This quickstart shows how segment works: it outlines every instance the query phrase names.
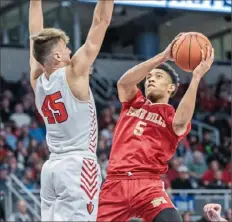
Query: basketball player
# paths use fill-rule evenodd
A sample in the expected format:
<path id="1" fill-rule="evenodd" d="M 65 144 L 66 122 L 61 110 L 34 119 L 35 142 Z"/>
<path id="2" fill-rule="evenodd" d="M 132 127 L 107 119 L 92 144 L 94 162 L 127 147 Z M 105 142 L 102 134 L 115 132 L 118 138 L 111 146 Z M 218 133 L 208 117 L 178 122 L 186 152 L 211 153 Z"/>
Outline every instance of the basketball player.
<path id="1" fill-rule="evenodd" d="M 212 204 L 208 204 L 204 206 L 204 213 L 206 214 L 210 221 L 215 222 L 227 222 L 227 220 L 221 217 L 221 205 L 217 204 L 210 203 Z"/>
<path id="2" fill-rule="evenodd" d="M 114 4 L 113 0 L 99 1 L 94 11 L 93 22 L 84 45 L 70 58 L 71 51 L 67 46 L 68 38 L 64 32 L 55 28 L 44 29 L 41 0 L 31 0 L 30 5 L 29 26 L 31 38 L 30 45 L 31 84 L 35 94 L 36 105 L 46 125 L 47 134 L 46 138 L 49 149 L 51 153 L 49 160 L 44 163 L 41 175 L 41 215 L 42 221 L 95 221 L 97 216 L 99 192 L 101 181 L 100 173 L 96 158 L 97 134 L 97 123 L 95 106 L 92 94 L 89 87 L 89 71 L 100 50 L 106 31 L 110 23 Z"/>
<path id="3" fill-rule="evenodd" d="M 161 174 L 167 173 L 168 167 L 168 162 L 173 156 L 176 150 L 179 140 L 189 133 L 191 126 L 191 121 L 194 111 L 198 86 L 201 79 L 211 66 L 214 58 L 214 52 L 210 53 L 210 49 L 207 50 L 207 56 L 202 50 L 202 62 L 193 72 L 191 82 L 176 111 L 172 106 L 168 104 L 169 98 L 173 96 L 177 90 L 179 83 L 179 78 L 176 72 L 168 65 L 165 62 L 172 59 L 171 54 L 171 49 L 174 42 L 183 34 L 181 34 L 161 53 L 154 57 L 132 68 L 123 75 L 118 82 L 118 94 L 123 107 L 114 132 L 113 143 L 107 171 L 108 175 L 105 182 L 102 187 L 100 194 L 98 217 L 98 221 L 128 221 L 131 217 L 142 218 L 146 221 L 163 222 L 177 222 L 181 221 L 179 214 L 166 193 L 162 182 L 160 178 Z M 145 98 L 137 86 L 146 77 L 145 86 Z"/>

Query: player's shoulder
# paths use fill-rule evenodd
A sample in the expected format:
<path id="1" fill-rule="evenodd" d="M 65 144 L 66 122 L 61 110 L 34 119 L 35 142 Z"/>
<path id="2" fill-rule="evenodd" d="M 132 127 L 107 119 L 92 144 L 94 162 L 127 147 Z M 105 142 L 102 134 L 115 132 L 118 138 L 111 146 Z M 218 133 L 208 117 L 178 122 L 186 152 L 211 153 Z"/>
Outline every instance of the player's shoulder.
<path id="1" fill-rule="evenodd" d="M 129 108 L 130 106 L 134 106 L 143 105 L 141 104 L 145 103 L 146 99 L 142 93 L 140 89 L 137 88 L 137 91 L 135 95 L 130 101 L 122 102 L 122 108 L 125 109 Z"/>

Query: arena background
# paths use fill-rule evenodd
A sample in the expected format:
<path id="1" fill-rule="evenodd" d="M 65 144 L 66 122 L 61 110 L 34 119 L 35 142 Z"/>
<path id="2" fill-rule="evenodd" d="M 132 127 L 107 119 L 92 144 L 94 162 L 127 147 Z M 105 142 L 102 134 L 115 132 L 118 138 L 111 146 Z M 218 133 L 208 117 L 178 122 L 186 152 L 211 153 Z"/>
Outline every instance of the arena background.
<path id="1" fill-rule="evenodd" d="M 168 172 L 163 178 L 167 190 L 176 206 L 184 216 L 184 221 L 208 221 L 203 217 L 202 209 L 205 204 L 211 202 L 221 203 L 223 210 L 223 215 L 231 220 L 231 167 L 231 128 L 232 124 L 231 107 L 231 0 L 186 0 L 130 1 L 116 1 L 111 25 L 107 33 L 100 53 L 93 67 L 91 78 L 91 85 L 97 106 L 99 125 L 99 140 L 97 153 L 102 170 L 102 177 L 106 178 L 106 170 L 112 139 L 112 132 L 119 114 L 120 104 L 117 98 L 116 82 L 123 73 L 133 66 L 158 53 L 180 32 L 195 31 L 201 32 L 209 38 L 215 50 L 215 62 L 210 71 L 200 83 L 196 109 L 192 123 L 192 132 L 180 142 L 175 156 L 170 162 L 170 167 Z M 41 167 L 49 155 L 46 145 L 44 124 L 35 107 L 33 93 L 29 83 L 29 49 L 28 18 L 29 4 L 28 0 L 0 0 L 0 6 L 1 82 L 0 106 L 1 116 L 0 141 L 0 211 L 1 220 L 14 221 L 17 215 L 21 215 L 27 221 L 40 221 L 40 203 L 39 196 Z M 76 0 L 42 0 L 43 4 L 45 26 L 60 28 L 66 31 L 71 38 L 70 47 L 74 52 L 83 43 L 89 30 L 95 5 L 94 1 Z M 176 107 L 187 87 L 191 77 L 190 73 L 185 73 L 177 68 L 181 79 L 181 85 L 177 94 L 170 102 Z"/>

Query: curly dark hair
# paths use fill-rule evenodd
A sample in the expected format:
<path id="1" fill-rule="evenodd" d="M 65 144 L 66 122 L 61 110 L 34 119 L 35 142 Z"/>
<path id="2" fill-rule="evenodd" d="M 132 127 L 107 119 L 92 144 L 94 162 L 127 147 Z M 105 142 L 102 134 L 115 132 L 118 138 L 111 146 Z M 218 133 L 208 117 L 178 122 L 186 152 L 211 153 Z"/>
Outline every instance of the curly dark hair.
<path id="1" fill-rule="evenodd" d="M 178 87 L 180 83 L 180 79 L 178 73 L 167 63 L 164 63 L 160 64 L 160 65 L 156 67 L 156 69 L 160 69 L 168 73 L 170 76 L 172 80 L 172 83 L 176 86 L 175 90 L 171 95 L 172 98 L 176 93 L 178 89 Z"/>

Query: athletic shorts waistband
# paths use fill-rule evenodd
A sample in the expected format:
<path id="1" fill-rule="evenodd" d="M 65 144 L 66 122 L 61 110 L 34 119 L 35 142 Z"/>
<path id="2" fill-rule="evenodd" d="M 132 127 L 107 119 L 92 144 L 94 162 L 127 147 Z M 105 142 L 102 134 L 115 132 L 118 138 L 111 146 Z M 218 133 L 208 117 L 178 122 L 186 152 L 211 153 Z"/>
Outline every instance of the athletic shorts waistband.
<path id="1" fill-rule="evenodd" d="M 58 153 L 51 153 L 49 157 L 49 159 L 60 159 L 71 156 L 77 156 L 81 158 L 87 158 L 92 159 L 97 161 L 97 159 L 96 154 L 88 152 L 89 151 L 68 151 L 70 152 Z"/>
<path id="2" fill-rule="evenodd" d="M 124 172 L 126 173 L 115 174 L 111 174 L 107 175 L 106 180 L 108 179 L 109 180 L 125 180 L 142 179 L 150 179 L 161 180 L 160 175 L 148 172 Z"/>

